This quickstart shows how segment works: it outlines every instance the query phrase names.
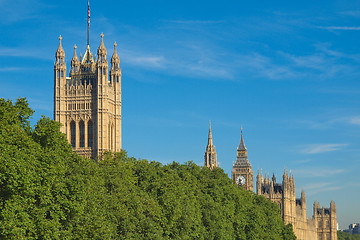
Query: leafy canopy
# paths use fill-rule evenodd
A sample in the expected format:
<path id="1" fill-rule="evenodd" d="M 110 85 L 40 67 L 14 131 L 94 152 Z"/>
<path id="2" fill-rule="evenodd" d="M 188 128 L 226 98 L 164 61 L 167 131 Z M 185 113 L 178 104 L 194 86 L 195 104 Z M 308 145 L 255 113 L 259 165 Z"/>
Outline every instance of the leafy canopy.
<path id="1" fill-rule="evenodd" d="M 290 225 L 285 226 L 280 216 L 279 207 L 268 200 L 235 186 L 221 168 L 211 170 L 197 166 L 192 162 L 181 164 L 174 162 L 168 165 L 128 157 L 125 151 L 104 154 L 102 161 L 96 162 L 90 159 L 81 158 L 73 152 L 64 134 L 60 132 L 60 124 L 43 116 L 32 130 L 29 121 L 33 111 L 29 108 L 26 99 L 20 98 L 14 104 L 8 100 L 0 99 L 0 239 L 182 239 L 296 239 Z"/>

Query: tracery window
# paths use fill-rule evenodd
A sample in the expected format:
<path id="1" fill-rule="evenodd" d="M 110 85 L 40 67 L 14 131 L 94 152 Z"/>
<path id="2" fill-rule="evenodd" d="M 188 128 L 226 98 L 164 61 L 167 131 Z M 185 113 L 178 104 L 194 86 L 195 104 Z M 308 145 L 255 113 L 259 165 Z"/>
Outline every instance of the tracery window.
<path id="1" fill-rule="evenodd" d="M 71 121 L 70 124 L 70 132 L 71 144 L 74 149 L 76 146 L 76 126 L 74 121 Z"/>

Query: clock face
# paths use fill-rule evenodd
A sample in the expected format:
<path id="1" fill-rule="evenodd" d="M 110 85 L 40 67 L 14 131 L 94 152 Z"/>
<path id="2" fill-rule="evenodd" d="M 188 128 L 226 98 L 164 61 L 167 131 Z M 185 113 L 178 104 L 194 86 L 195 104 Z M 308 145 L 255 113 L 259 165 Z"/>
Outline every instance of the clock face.
<path id="1" fill-rule="evenodd" d="M 236 183 L 240 186 L 244 185 L 246 181 L 245 177 L 241 175 L 239 175 L 236 179 Z"/>

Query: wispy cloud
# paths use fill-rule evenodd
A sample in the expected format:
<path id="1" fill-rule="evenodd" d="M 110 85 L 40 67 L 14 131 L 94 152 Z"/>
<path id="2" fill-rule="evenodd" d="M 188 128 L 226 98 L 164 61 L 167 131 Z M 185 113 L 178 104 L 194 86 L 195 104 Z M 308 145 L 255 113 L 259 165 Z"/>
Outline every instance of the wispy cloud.
<path id="1" fill-rule="evenodd" d="M 309 144 L 311 145 L 306 145 L 301 147 L 299 147 L 303 149 L 299 151 L 302 153 L 305 154 L 316 154 L 328 152 L 341 150 L 347 146 L 349 144 Z"/>
<path id="2" fill-rule="evenodd" d="M 0 68 L 0 72 L 5 72 L 20 71 L 24 71 L 29 69 L 30 68 L 26 68 L 12 67 L 2 67 L 4 68 Z"/>
<path id="3" fill-rule="evenodd" d="M 341 186 L 335 186 L 337 185 L 331 182 L 323 182 L 321 183 L 315 183 L 304 186 L 303 188 L 305 191 L 307 196 L 316 195 L 317 193 L 324 192 L 334 191 L 339 190 L 344 188 Z"/>
<path id="4" fill-rule="evenodd" d="M 360 125 L 360 116 L 355 116 L 348 119 L 348 120 L 350 124 L 359 125 Z"/>
<path id="5" fill-rule="evenodd" d="M 312 167 L 314 168 L 295 169 L 293 170 L 296 177 L 307 177 L 305 178 L 312 177 L 327 177 L 339 174 L 346 172 L 346 170 L 344 169 L 332 169 L 324 167 Z"/>
<path id="6" fill-rule="evenodd" d="M 356 17 L 360 17 L 360 11 L 354 10 L 352 11 L 345 11 L 339 13 L 342 15 Z"/>
<path id="7" fill-rule="evenodd" d="M 328 27 L 320 27 L 320 28 L 328 30 L 344 30 L 359 31 L 360 29 L 360 27 L 356 26 L 330 26 Z"/>
<path id="8" fill-rule="evenodd" d="M 51 53 L 51 56 L 47 54 L 42 54 L 47 51 L 42 51 L 42 49 L 37 48 L 38 50 L 36 51 L 26 48 L 21 47 L 17 48 L 10 48 L 6 47 L 4 48 L 0 48 L 0 57 L 24 57 L 28 58 L 45 59 L 53 59 L 52 56 L 53 56 Z"/>
<path id="9" fill-rule="evenodd" d="M 297 164 L 301 164 L 308 163 L 314 161 L 311 159 L 301 159 L 303 160 L 298 160 L 292 161 Z"/>
<path id="10" fill-rule="evenodd" d="M 140 55 L 129 53 L 125 54 L 123 54 L 122 58 L 129 64 L 141 67 L 150 68 L 161 68 L 165 67 L 167 61 L 166 60 L 163 56 L 142 56 L 139 54 Z"/>

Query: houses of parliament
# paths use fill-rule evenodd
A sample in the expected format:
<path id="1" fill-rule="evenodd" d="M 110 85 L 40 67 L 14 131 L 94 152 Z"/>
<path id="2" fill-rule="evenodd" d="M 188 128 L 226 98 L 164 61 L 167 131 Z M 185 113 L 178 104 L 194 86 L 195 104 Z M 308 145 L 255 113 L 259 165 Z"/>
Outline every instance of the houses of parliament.
<path id="1" fill-rule="evenodd" d="M 120 152 L 121 148 L 121 76 L 120 59 L 117 52 L 115 43 L 109 66 L 107 52 L 103 39 L 105 35 L 101 34 L 100 44 L 97 50 L 97 56 L 94 57 L 90 49 L 89 41 L 84 55 L 78 57 L 76 44 L 74 48 L 74 52 L 71 60 L 69 73 L 68 77 L 65 59 L 65 52 L 62 46 L 62 36 L 59 37 L 59 45 L 55 55 L 54 72 L 54 119 L 61 123 L 61 131 L 65 133 L 69 142 L 78 154 L 95 159 L 106 151 Z M 293 175 L 283 172 L 282 182 L 278 182 L 275 176 L 264 176 L 259 171 L 256 178 L 256 193 L 276 203 L 281 210 L 281 216 L 286 224 L 291 223 L 298 240 L 337 240 L 337 232 L 336 207 L 334 202 L 330 203 L 330 208 L 321 207 L 316 201 L 313 205 L 313 217 L 309 220 L 306 215 L 306 199 L 304 190 L 299 198 L 295 197 L 295 181 Z M 241 137 L 231 175 L 234 183 L 249 191 L 253 191 L 254 181 L 253 171 L 247 156 L 247 150 L 241 130 Z M 207 145 L 204 158 L 205 166 L 212 169 L 217 167 L 217 154 L 213 143 L 212 130 L 210 125 Z"/>
<path id="2" fill-rule="evenodd" d="M 55 55 L 54 72 L 54 119 L 62 124 L 61 131 L 66 134 L 69 142 L 78 154 L 95 159 L 106 151 L 120 152 L 121 148 L 121 77 L 120 60 L 116 48 L 116 41 L 114 44 L 114 51 L 111 58 L 111 65 L 109 66 L 107 58 L 107 51 L 103 39 L 104 35 L 101 33 L 101 41 L 94 60 L 93 54 L 90 50 L 89 39 L 84 57 L 80 53 L 80 59 L 78 58 L 76 44 L 74 47 L 74 54 L 71 60 L 71 66 L 68 78 L 66 72 L 65 52 L 62 46 L 62 36 L 59 37 L 59 45 Z"/>
<path id="3" fill-rule="evenodd" d="M 295 181 L 293 175 L 284 171 L 282 178 L 282 182 L 277 182 L 275 175 L 271 177 L 258 172 L 256 179 L 256 194 L 263 196 L 277 204 L 281 211 L 281 216 L 286 225 L 291 223 L 295 234 L 298 240 L 337 240 L 337 227 L 336 206 L 332 200 L 329 208 L 321 207 L 318 202 L 314 202 L 313 207 L 313 215 L 311 219 L 307 218 L 306 213 L 306 199 L 305 192 L 302 190 L 300 199 L 295 197 Z M 233 182 L 248 191 L 253 191 L 253 173 L 252 168 L 247 156 L 247 149 L 244 142 L 242 128 L 241 130 L 240 144 L 237 148 L 237 156 L 231 174 Z M 217 154 L 213 143 L 211 123 L 209 129 L 208 142 L 206 149 L 204 159 L 204 166 L 212 169 L 217 167 Z"/>

